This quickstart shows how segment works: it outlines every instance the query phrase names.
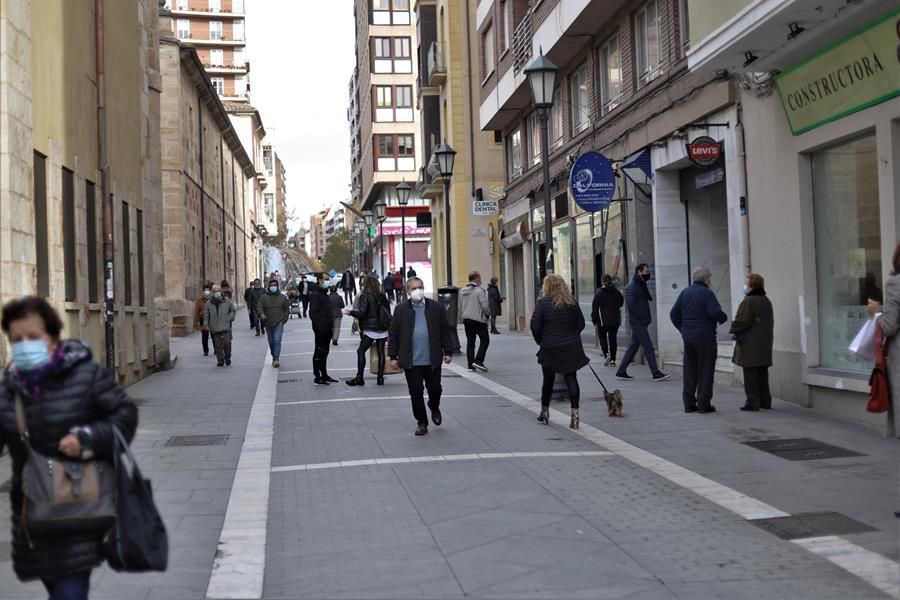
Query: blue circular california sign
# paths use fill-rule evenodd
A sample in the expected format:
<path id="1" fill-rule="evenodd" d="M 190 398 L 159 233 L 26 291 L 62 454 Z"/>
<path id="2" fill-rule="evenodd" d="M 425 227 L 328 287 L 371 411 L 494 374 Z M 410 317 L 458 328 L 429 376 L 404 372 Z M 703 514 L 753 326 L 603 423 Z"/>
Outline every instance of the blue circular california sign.
<path id="1" fill-rule="evenodd" d="M 572 169 L 570 179 L 570 188 L 576 203 L 587 212 L 596 212 L 608 207 L 615 192 L 615 175 L 609 160 L 600 153 L 591 151 L 584 154 L 577 159 Z"/>

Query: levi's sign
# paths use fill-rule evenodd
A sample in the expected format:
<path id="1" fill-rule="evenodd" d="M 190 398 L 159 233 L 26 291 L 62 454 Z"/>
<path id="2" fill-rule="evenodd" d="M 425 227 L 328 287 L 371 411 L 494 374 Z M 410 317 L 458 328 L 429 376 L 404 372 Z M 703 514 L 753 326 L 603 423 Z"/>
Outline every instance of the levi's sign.
<path id="1" fill-rule="evenodd" d="M 777 76 L 775 81 L 792 133 L 798 135 L 814 128 L 900 95 L 900 10 L 894 10 L 882 19 L 832 46 L 817 56 Z"/>
<path id="2" fill-rule="evenodd" d="M 721 158 L 722 152 L 722 145 L 711 137 L 707 136 L 700 136 L 686 146 L 688 155 L 691 161 L 700 166 L 710 166 L 714 164 Z"/>

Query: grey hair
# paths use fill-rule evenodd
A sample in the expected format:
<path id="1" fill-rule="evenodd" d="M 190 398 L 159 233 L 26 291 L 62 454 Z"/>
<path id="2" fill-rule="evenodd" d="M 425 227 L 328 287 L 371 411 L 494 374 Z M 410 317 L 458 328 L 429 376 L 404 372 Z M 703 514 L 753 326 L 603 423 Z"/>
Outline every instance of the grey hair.
<path id="1" fill-rule="evenodd" d="M 698 282 L 703 283 L 708 278 L 712 275 L 710 270 L 706 267 L 698 267 L 693 270 L 692 275 L 692 281 L 696 283 Z"/>
<path id="2" fill-rule="evenodd" d="M 406 288 L 409 289 L 411 284 L 415 282 L 421 283 L 424 289 L 424 283 L 422 279 L 418 277 L 412 277 L 407 279 L 406 284 Z"/>

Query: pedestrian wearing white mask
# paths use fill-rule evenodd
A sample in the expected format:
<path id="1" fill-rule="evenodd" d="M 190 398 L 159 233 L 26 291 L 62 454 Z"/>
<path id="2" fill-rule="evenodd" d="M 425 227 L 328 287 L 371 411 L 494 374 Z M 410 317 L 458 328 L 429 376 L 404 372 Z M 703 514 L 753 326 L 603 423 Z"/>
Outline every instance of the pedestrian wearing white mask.
<path id="1" fill-rule="evenodd" d="M 428 405 L 434 425 L 439 426 L 443 422 L 440 408 L 442 363 L 450 364 L 453 348 L 453 342 L 446 310 L 442 305 L 425 298 L 423 281 L 416 276 L 406 281 L 406 289 L 410 299 L 396 307 L 390 326 L 388 351 L 392 369 L 403 368 L 409 389 L 414 417 L 417 423 L 416 436 L 427 435 L 428 417 L 425 409 L 424 390 L 428 391 Z"/>

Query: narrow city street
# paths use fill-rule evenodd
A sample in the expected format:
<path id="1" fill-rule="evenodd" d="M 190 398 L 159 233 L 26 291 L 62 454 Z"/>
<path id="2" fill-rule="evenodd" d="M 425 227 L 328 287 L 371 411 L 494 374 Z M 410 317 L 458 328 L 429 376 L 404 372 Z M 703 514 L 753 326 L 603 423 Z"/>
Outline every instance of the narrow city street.
<path id="1" fill-rule="evenodd" d="M 134 448 L 167 525 L 171 544 L 169 570 L 162 574 L 119 575 L 104 567 L 93 574 L 92 598 L 124 599 L 239 598 L 552 598 L 860 600 L 899 597 L 897 440 L 883 440 L 875 431 L 792 404 L 777 401 L 772 412 L 740 413 L 741 391 L 717 386 L 714 415 L 684 414 L 679 379 L 654 384 L 645 366 L 632 366 L 636 382 L 616 382 L 598 354 L 589 351 L 594 369 L 624 393 L 625 418 L 607 418 L 600 388 L 587 369 L 578 372 L 582 393 L 582 429 L 569 430 L 567 405 L 556 401 L 549 428 L 536 422 L 540 380 L 531 338 L 508 332 L 492 337 L 484 374 L 468 372 L 459 356 L 444 371 L 443 424 L 416 438 L 404 376 L 391 374 L 382 388 L 368 372 L 365 387 L 312 385 L 312 333 L 307 319 L 288 322 L 280 370 L 271 368 L 264 337 L 255 337 L 242 311 L 235 322 L 234 365 L 223 369 L 201 354 L 198 335 L 172 340 L 175 368 L 150 376 L 127 389 L 140 407 L 140 425 Z M 12 574 L 8 528 L 0 529 L 0 578 L 3 600 L 47 597 L 41 583 L 20 584 Z M 353 376 L 356 342 L 344 318 L 339 346 L 332 346 L 329 372 L 340 379 Z M 786 439 L 824 442 L 847 452 L 831 459 L 801 442 L 777 456 L 747 443 Z M 10 465 L 0 458 L 0 485 L 8 480 Z M 9 522 L 9 504 L 0 502 L 0 521 Z"/>

